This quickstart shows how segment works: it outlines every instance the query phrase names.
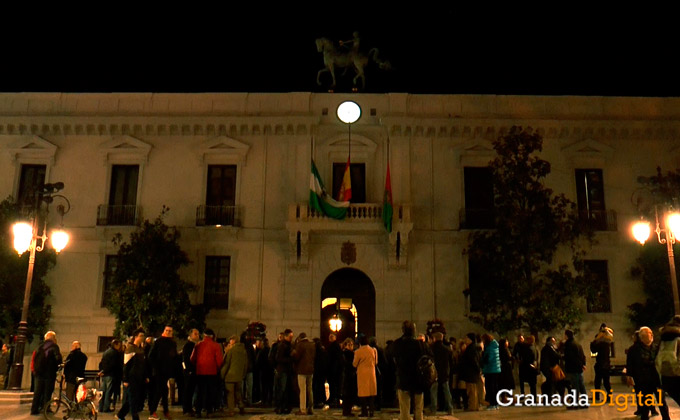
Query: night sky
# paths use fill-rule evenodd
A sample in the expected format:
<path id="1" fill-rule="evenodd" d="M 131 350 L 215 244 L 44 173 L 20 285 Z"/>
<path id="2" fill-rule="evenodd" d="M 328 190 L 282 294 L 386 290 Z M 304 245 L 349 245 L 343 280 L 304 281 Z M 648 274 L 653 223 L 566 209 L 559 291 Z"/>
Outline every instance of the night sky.
<path id="1" fill-rule="evenodd" d="M 140 13 L 131 9 L 56 18 L 46 17 L 29 22 L 11 19 L 16 25 L 2 30 L 2 53 L 0 57 L 0 92 L 285 92 L 298 91 L 327 92 L 330 79 L 326 74 L 323 87 L 316 84 L 316 73 L 323 67 L 322 56 L 316 51 L 315 38 L 326 37 L 335 41 L 352 39 L 352 31 L 360 31 L 362 51 L 378 47 L 381 57 L 391 62 L 393 69 L 386 72 L 369 63 L 365 93 L 396 92 L 458 94 L 583 95 L 628 96 L 680 96 L 677 23 L 669 20 L 676 14 L 661 10 L 643 13 L 633 9 L 624 17 L 581 10 L 554 12 L 506 10 L 469 10 L 453 6 L 393 6 L 371 4 L 334 2 L 313 6 L 272 6 L 259 3 L 223 10 L 209 7 Z M 352 88 L 349 76 L 340 80 L 335 92 L 347 92 Z"/>

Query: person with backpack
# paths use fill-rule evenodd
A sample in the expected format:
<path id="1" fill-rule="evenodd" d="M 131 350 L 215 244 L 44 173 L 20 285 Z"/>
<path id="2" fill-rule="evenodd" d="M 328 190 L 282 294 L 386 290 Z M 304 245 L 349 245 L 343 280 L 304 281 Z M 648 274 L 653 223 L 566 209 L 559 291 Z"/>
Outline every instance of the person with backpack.
<path id="1" fill-rule="evenodd" d="M 449 385 L 449 379 L 453 362 L 453 352 L 450 346 L 443 341 L 443 333 L 439 332 L 434 332 L 432 336 L 433 341 L 431 345 L 430 349 L 433 354 L 435 365 L 437 372 L 437 380 L 432 383 L 430 390 L 430 406 L 429 415 L 435 415 L 438 407 L 438 392 L 440 388 L 446 401 L 446 407 L 448 415 L 453 415 L 453 403 Z"/>
<path id="2" fill-rule="evenodd" d="M 34 362 L 35 376 L 35 389 L 30 414 L 37 415 L 41 414 L 43 408 L 46 403 L 50 401 L 54 390 L 57 372 L 59 367 L 62 363 L 62 356 L 57 342 L 56 333 L 53 331 L 48 331 L 44 337 L 44 342 L 37 348 Z"/>
<path id="3" fill-rule="evenodd" d="M 394 342 L 393 347 L 393 355 L 397 370 L 397 394 L 399 402 L 400 415 L 399 420 L 410 420 L 411 397 L 414 399 L 414 416 L 415 420 L 423 420 L 423 402 L 424 404 L 423 392 L 430 387 L 422 382 L 418 367 L 420 358 L 425 355 L 430 355 L 429 350 L 424 343 L 416 339 L 416 325 L 411 321 L 406 320 L 402 324 L 402 329 L 403 335 Z"/>
<path id="4" fill-rule="evenodd" d="M 675 401 L 680 404 L 680 361 L 678 357 L 680 353 L 680 315 L 675 315 L 661 330 L 661 343 L 655 361 L 656 367 L 661 377 L 662 389 Z"/>

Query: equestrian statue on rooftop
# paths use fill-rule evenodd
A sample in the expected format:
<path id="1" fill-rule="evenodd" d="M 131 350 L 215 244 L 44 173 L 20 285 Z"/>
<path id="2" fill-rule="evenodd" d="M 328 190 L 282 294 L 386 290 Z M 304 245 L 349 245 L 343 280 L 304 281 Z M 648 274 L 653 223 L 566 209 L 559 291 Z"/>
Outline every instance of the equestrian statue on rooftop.
<path id="1" fill-rule="evenodd" d="M 357 81 L 361 78 L 361 88 L 365 89 L 365 74 L 364 70 L 370 60 L 374 61 L 381 70 L 390 70 L 391 66 L 390 62 L 386 60 L 381 60 L 378 56 L 379 52 L 377 48 L 370 49 L 367 54 L 363 53 L 359 48 L 360 44 L 359 32 L 354 32 L 351 40 L 339 42 L 340 48 L 337 48 L 332 41 L 326 38 L 320 38 L 316 39 L 316 43 L 317 51 L 323 54 L 324 68 L 319 71 L 317 75 L 317 84 L 321 87 L 321 75 L 326 72 L 330 73 L 332 79 L 332 83 L 328 89 L 332 91 L 336 85 L 336 80 L 335 69 L 340 68 L 344 69 L 343 76 L 346 74 L 348 69 L 353 68 L 356 74 L 353 80 L 353 91 L 357 90 Z"/>

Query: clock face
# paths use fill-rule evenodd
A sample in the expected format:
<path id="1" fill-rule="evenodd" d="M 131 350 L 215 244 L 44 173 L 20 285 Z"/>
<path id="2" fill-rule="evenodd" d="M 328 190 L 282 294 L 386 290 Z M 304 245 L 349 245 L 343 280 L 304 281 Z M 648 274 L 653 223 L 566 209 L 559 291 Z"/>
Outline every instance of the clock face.
<path id="1" fill-rule="evenodd" d="M 340 104 L 337 109 L 337 115 L 340 120 L 345 123 L 350 124 L 354 123 L 360 118 L 361 114 L 361 109 L 358 104 L 352 101 L 347 101 Z"/>

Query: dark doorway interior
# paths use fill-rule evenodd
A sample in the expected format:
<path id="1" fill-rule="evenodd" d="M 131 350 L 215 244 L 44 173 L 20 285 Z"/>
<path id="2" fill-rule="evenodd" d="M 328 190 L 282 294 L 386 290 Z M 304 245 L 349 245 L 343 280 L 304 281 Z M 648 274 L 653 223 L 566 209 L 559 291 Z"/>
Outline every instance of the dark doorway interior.
<path id="1" fill-rule="evenodd" d="M 343 268 L 334 272 L 327 277 L 321 289 L 321 301 L 327 298 L 350 299 L 356 308 L 358 324 L 358 332 L 370 337 L 375 335 L 375 289 L 371 280 L 360 270 L 349 268 Z M 321 339 L 325 346 L 328 342 L 328 336 L 331 332 L 329 321 L 337 312 L 343 322 L 342 329 L 336 334 L 339 342 L 347 338 L 355 338 L 355 330 L 354 317 L 349 309 L 338 310 L 335 304 L 321 308 L 320 325 Z"/>

